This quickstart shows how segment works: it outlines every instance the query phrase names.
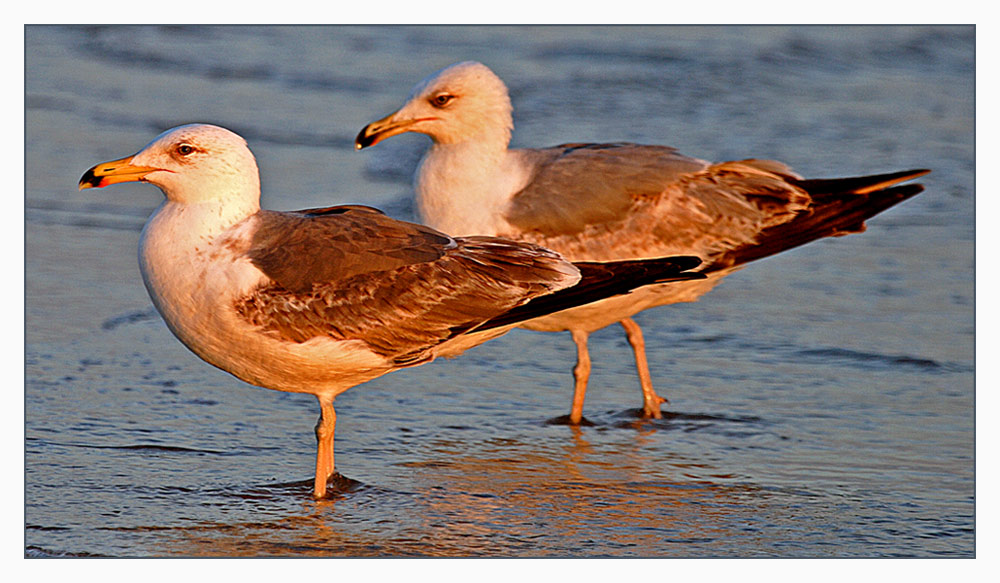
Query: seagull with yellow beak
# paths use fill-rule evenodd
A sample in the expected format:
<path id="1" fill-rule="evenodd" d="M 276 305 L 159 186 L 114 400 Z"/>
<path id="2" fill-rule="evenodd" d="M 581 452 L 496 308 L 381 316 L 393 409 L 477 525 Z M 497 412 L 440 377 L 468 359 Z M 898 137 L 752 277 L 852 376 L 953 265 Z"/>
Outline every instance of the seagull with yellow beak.
<path id="1" fill-rule="evenodd" d="M 315 430 L 318 442 L 313 496 L 323 498 L 334 472 L 335 397 L 348 389 L 392 371 L 456 354 L 503 334 L 526 319 L 621 294 L 650 283 L 680 281 L 705 277 L 688 271 L 701 261 L 692 257 L 574 265 L 553 252 L 534 245 L 489 237 L 452 237 L 428 227 L 395 220 L 370 207 L 352 205 L 287 212 L 261 210 L 259 176 L 255 158 L 240 135 L 215 125 L 191 124 L 165 131 L 134 156 L 94 166 L 80 179 L 80 189 L 129 182 L 147 182 L 160 188 L 166 198 L 145 224 L 140 238 L 139 259 L 143 280 L 155 306 L 174 335 L 203 360 L 247 382 L 275 390 L 313 394 L 319 401 L 321 414 Z"/>

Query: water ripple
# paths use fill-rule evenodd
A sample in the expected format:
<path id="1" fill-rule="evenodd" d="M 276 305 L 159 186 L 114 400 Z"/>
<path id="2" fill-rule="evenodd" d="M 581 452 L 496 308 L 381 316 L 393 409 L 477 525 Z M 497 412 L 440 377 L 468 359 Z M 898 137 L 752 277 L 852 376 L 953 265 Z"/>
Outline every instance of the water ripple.
<path id="1" fill-rule="evenodd" d="M 889 367 L 898 366 L 913 367 L 925 370 L 943 370 L 947 368 L 953 369 L 956 365 L 943 365 L 933 360 L 905 355 L 891 355 L 863 352 L 840 348 L 801 349 L 795 353 L 796 355 L 823 360 L 834 360 L 867 366 L 876 366 Z"/>

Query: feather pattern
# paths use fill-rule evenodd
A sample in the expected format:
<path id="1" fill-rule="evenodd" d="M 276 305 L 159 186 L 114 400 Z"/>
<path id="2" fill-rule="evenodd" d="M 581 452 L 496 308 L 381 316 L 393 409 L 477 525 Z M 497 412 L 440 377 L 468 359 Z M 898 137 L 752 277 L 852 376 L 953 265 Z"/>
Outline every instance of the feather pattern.
<path id="1" fill-rule="evenodd" d="M 399 222 L 375 213 L 348 212 L 322 215 L 268 213 L 260 218 L 270 227 L 281 225 L 284 233 L 298 232 L 279 241 L 266 234 L 267 228 L 262 225 L 254 241 L 268 241 L 266 254 L 251 252 L 251 256 L 270 281 L 237 300 L 234 308 L 244 319 L 278 339 L 300 343 L 319 337 L 362 340 L 371 350 L 398 365 L 411 365 L 431 359 L 434 346 L 536 297 L 577 283 L 580 273 L 556 254 L 544 249 L 490 237 L 448 238 L 422 226 Z M 307 263 L 322 266 L 301 277 L 289 278 L 288 273 L 301 273 L 302 264 L 281 264 L 276 258 L 301 258 L 308 254 Z M 370 239 L 364 234 L 386 222 L 392 223 L 386 238 Z M 352 246 L 344 241 L 377 242 L 373 245 Z M 340 241 L 334 251 L 326 243 L 330 241 Z"/>
<path id="2" fill-rule="evenodd" d="M 821 238 L 864 230 L 864 220 L 922 191 L 922 185 L 893 186 L 926 173 L 925 169 L 843 179 L 803 179 L 779 161 L 752 159 L 714 163 L 682 155 L 674 148 L 624 142 L 564 144 L 548 148 L 509 149 L 512 121 L 510 96 L 502 80 L 481 62 L 460 62 L 438 71 L 419 83 L 399 110 L 362 128 L 355 145 L 360 149 L 402 132 L 426 133 L 433 141 L 415 176 L 417 206 L 425 223 L 456 235 L 483 234 L 528 241 L 557 251 L 573 261 L 616 261 L 677 255 L 694 255 L 704 259 L 705 280 L 644 288 L 625 298 L 617 297 L 522 323 L 525 328 L 546 331 L 570 331 L 577 346 L 576 386 L 570 420 L 579 424 L 589 374 L 588 333 L 620 321 L 633 348 L 643 393 L 645 415 L 659 417 L 662 398 L 655 394 L 649 375 L 641 329 L 630 317 L 651 307 L 695 300 L 745 263 Z"/>

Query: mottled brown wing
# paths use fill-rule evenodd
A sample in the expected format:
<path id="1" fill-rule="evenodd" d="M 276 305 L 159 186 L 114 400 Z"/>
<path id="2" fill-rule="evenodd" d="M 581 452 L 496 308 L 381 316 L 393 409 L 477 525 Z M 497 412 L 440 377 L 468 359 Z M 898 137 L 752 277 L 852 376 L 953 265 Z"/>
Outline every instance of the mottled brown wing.
<path id="1" fill-rule="evenodd" d="M 295 289 L 275 280 L 236 302 L 236 309 L 242 316 L 276 338 L 299 343 L 318 337 L 363 341 L 374 351 L 400 366 L 418 364 L 432 358 L 433 347 L 535 297 L 574 284 L 579 278 L 578 270 L 554 253 L 526 244 L 481 237 L 464 238 L 428 246 L 436 249 L 437 257 L 426 261 L 406 261 L 396 257 L 386 259 L 379 254 L 387 249 L 398 255 L 399 245 L 386 246 L 379 232 L 366 233 L 373 238 L 367 248 L 353 225 L 350 254 L 364 254 L 370 264 L 368 269 L 351 268 L 346 276 L 312 282 L 308 290 Z M 389 230 L 412 231 L 412 227 L 402 226 L 387 218 Z M 345 252 L 330 254 L 339 261 Z M 343 269 L 329 269 L 344 275 Z"/>
<path id="2" fill-rule="evenodd" d="M 541 167 L 535 179 L 511 202 L 511 217 L 537 212 L 533 222 L 525 217 L 513 225 L 519 230 L 500 234 L 556 250 L 571 261 L 598 261 L 694 254 L 706 260 L 703 270 L 726 269 L 824 237 L 862 230 L 864 220 L 923 190 L 919 185 L 892 188 L 895 184 L 926 174 L 927 170 L 913 170 L 877 175 L 836 179 L 803 179 L 779 161 L 751 159 L 698 166 L 697 161 L 677 155 L 672 149 L 628 144 L 591 145 L 570 143 L 559 150 L 527 151 L 529 155 L 550 157 L 536 160 Z M 599 210 L 573 209 L 578 200 L 600 205 Z M 658 179 L 662 180 L 657 190 L 652 190 Z"/>
<path id="3" fill-rule="evenodd" d="M 706 260 L 734 248 L 752 244 L 762 230 L 790 220 L 810 204 L 810 196 L 793 182 L 797 177 L 781 163 L 764 160 L 745 160 L 714 164 L 697 171 L 679 174 L 656 193 L 634 198 L 628 210 L 614 222 L 587 225 L 583 232 L 563 235 L 533 231 L 518 233 L 500 233 L 556 250 L 571 261 L 605 261 L 683 255 L 696 255 Z"/>
<path id="4" fill-rule="evenodd" d="M 655 195 L 685 175 L 703 169 L 708 163 L 679 154 L 674 148 L 623 143 L 602 144 L 566 144 L 546 149 L 520 151 L 537 169 L 527 186 L 513 197 L 505 213 L 505 219 L 521 231 L 534 231 L 546 236 L 572 235 L 583 231 L 587 226 L 620 222 L 637 199 Z"/>
<path id="5" fill-rule="evenodd" d="M 296 293 L 307 292 L 316 284 L 346 280 L 357 275 L 396 269 L 403 266 L 437 260 L 456 243 L 449 236 L 424 226 L 395 220 L 370 207 L 350 205 L 292 212 L 261 211 L 258 215 L 258 224 L 248 254 L 253 264 L 283 288 Z"/>

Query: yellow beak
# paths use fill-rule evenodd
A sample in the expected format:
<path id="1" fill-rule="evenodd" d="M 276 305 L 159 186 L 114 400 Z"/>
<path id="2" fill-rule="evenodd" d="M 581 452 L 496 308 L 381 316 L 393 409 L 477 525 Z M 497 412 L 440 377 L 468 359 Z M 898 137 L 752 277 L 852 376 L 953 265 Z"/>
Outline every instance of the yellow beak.
<path id="1" fill-rule="evenodd" d="M 133 156 L 96 165 L 87 171 L 79 181 L 79 190 L 95 187 L 99 188 L 117 183 L 141 181 L 147 174 L 160 169 L 153 167 L 135 166 L 131 164 Z"/>
<path id="2" fill-rule="evenodd" d="M 386 138 L 409 131 L 412 126 L 420 122 L 436 119 L 432 117 L 411 119 L 395 120 L 396 113 L 395 113 L 373 122 L 364 127 L 357 136 L 355 142 L 355 148 L 358 150 L 371 146 Z"/>

